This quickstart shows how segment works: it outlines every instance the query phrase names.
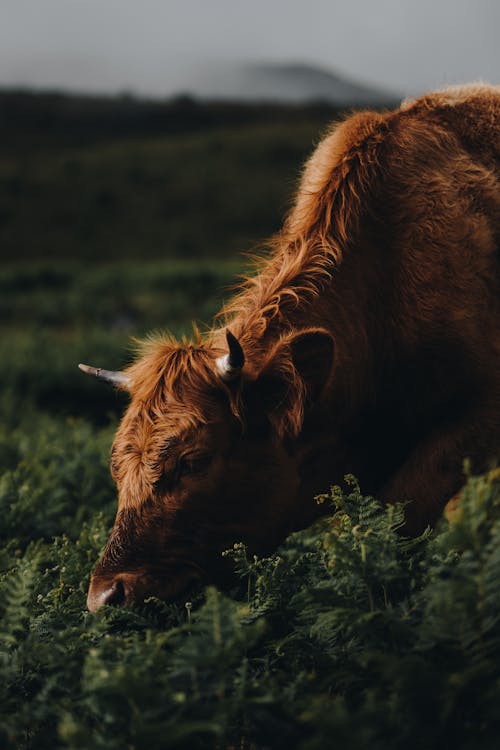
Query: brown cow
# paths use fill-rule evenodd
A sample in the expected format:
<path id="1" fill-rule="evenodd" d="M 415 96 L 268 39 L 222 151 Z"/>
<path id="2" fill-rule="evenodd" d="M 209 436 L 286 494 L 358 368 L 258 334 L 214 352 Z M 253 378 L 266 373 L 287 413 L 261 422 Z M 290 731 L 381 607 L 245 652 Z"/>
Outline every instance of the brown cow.
<path id="1" fill-rule="evenodd" d="M 352 115 L 325 137 L 306 165 L 294 208 L 272 246 L 272 254 L 224 312 L 226 325 L 191 343 L 166 337 L 145 342 L 140 358 L 122 374 L 81 367 L 130 391 L 131 401 L 113 444 L 111 469 L 119 490 L 119 507 L 113 531 L 91 581 L 87 605 L 93 610 L 105 603 L 129 605 L 151 594 L 163 598 L 178 597 L 195 578 L 217 582 L 224 574 L 221 552 L 241 539 L 253 553 L 269 553 L 290 531 L 304 527 L 320 512 L 312 497 L 350 471 L 359 478 L 362 488 L 387 501 L 408 501 L 407 530 L 413 534 L 434 521 L 462 483 L 462 460 L 467 456 L 478 471 L 500 455 L 500 87 L 474 85 L 430 94 L 388 113 L 364 112 Z"/>

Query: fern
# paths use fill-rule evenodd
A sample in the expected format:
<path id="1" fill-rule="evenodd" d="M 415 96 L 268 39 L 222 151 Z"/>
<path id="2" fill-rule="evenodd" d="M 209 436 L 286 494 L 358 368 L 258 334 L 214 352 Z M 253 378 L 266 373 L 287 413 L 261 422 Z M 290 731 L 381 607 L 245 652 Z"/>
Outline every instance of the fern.
<path id="1" fill-rule="evenodd" d="M 498 742 L 500 685 L 500 485 L 498 472 L 469 478 L 453 521 L 410 541 L 401 536 L 403 506 L 381 507 L 375 499 L 363 496 L 353 477 L 318 499 L 329 506 L 329 514 L 311 528 L 291 536 L 276 553 L 266 558 L 250 557 L 241 544 L 228 551 L 239 582 L 226 594 L 210 589 L 195 594 L 189 608 L 152 599 L 131 611 L 105 607 L 93 616 L 84 609 L 89 573 L 107 536 L 111 514 L 98 512 L 102 496 L 90 497 L 101 480 L 106 450 L 104 436 L 88 451 L 83 448 L 89 429 L 79 423 L 68 424 L 58 437 L 54 431 L 56 463 L 42 449 L 30 464 L 29 445 L 40 446 L 46 418 L 29 438 L 14 433 L 14 447 L 6 452 L 6 477 L 1 496 L 9 505 L 3 534 L 8 540 L 0 559 L 0 740 L 8 748 L 153 748 L 314 748 L 337 747 L 406 748 L 495 748 Z M 29 519 L 29 493 L 22 489 L 22 476 L 36 465 L 37 486 Z M 62 488 L 54 501 L 63 517 L 42 513 L 60 475 Z M 71 502 L 79 504 L 73 470 L 84 488 L 85 502 L 68 523 Z M 57 465 L 66 455 L 72 470 L 58 473 Z M 54 541 L 48 539 L 50 524 L 60 532 Z M 29 534 L 39 539 L 29 544 Z"/>

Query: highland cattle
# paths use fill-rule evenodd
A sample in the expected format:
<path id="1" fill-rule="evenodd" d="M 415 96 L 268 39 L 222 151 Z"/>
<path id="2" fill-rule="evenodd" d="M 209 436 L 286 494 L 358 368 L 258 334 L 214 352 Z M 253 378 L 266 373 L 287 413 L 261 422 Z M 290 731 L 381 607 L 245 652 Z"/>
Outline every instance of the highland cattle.
<path id="1" fill-rule="evenodd" d="M 195 579 L 217 582 L 225 577 L 223 550 L 242 540 L 252 553 L 270 553 L 291 531 L 305 527 L 322 511 L 312 498 L 349 472 L 357 476 L 363 490 L 387 502 L 408 501 L 406 531 L 413 534 L 434 523 L 462 483 L 465 457 L 478 472 L 500 457 L 500 88 L 479 84 L 433 92 L 389 112 L 356 112 L 332 128 L 307 161 L 293 207 L 257 273 L 248 278 L 208 335 L 180 343 L 167 336 L 146 341 L 137 360 L 121 374 L 82 365 L 83 370 L 130 392 L 130 402 L 113 443 L 111 469 L 120 497 L 112 534 L 91 579 L 87 605 L 92 611 L 103 604 L 130 605 L 150 595 L 171 599 L 180 596 Z"/>

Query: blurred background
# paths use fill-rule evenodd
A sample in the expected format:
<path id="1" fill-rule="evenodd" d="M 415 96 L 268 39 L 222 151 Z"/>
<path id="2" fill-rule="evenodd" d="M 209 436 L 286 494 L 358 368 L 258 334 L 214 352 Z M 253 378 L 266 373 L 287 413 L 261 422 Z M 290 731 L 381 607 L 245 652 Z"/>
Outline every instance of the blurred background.
<path id="1" fill-rule="evenodd" d="M 79 361 L 117 369 L 131 359 L 130 339 L 152 329 L 189 330 L 192 319 L 208 323 L 246 260 L 242 257 L 278 229 L 294 193 L 301 166 L 329 123 L 355 107 L 391 107 L 404 97 L 447 84 L 480 79 L 500 83 L 500 4 L 495 0 L 371 0 L 332 1 L 255 0 L 251 2 L 186 0 L 0 0 L 0 394 L 3 425 L 33 424 L 42 414 L 56 420 L 75 415 L 97 425 L 113 422 L 123 407 L 121 398 L 77 371 Z"/>

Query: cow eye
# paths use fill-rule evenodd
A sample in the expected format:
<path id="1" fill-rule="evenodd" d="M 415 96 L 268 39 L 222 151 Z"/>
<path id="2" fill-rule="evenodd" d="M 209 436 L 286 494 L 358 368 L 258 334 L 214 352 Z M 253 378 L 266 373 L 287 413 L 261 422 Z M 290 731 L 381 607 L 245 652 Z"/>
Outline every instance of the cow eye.
<path id="1" fill-rule="evenodd" d="M 197 455 L 195 456 L 186 456 L 181 458 L 178 469 L 179 476 L 187 476 L 201 474 L 207 471 L 213 457 L 206 455 Z"/>

